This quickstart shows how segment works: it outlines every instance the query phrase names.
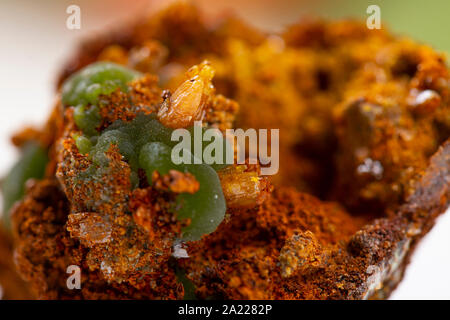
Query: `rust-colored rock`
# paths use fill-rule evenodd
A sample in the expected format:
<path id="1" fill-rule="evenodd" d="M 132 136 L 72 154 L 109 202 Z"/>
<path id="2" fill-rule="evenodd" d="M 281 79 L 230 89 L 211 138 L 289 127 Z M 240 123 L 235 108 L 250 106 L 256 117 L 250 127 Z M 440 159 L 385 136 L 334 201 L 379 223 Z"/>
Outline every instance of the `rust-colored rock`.
<path id="1" fill-rule="evenodd" d="M 282 34 L 269 36 L 231 18 L 213 26 L 207 24 L 195 7 L 179 3 L 158 14 L 112 33 L 84 42 L 60 75 L 60 83 L 75 71 L 96 60 L 114 61 L 151 73 L 132 83 L 129 94 L 118 91 L 106 98 L 108 107 L 101 109 L 102 129 L 115 120 L 131 121 L 137 112 L 154 113 L 170 127 L 185 127 L 198 118 L 223 131 L 230 127 L 280 129 L 280 173 L 271 178 L 261 177 L 255 168 L 233 166 L 219 173 L 228 207 L 226 218 L 217 230 L 198 241 L 179 245 L 177 241 L 181 228 L 190 221 L 179 222 L 171 210 L 178 192 L 196 192 L 199 182 L 188 175 L 177 172 L 155 177 L 153 186 L 140 174 L 138 188 L 131 190 L 130 167 L 114 147 L 110 151 L 111 173 L 96 184 L 81 185 L 73 181 L 74 172 L 90 164 L 77 150 L 72 134 L 77 131 L 70 109 L 63 113 L 59 104 L 42 133 L 52 156 L 45 179 L 34 184 L 14 211 L 13 219 L 18 272 L 28 281 L 39 298 L 64 298 L 105 299 L 128 298 L 179 299 L 183 298 L 183 285 L 177 281 L 175 270 L 184 270 L 186 277 L 195 284 L 197 298 L 254 299 L 348 299 L 387 298 L 400 280 L 415 246 L 433 225 L 436 217 L 448 208 L 450 201 L 450 77 L 444 56 L 425 46 L 406 39 L 399 39 L 383 30 L 368 30 L 365 25 L 355 22 L 304 21 L 289 28 Z M 67 290 L 66 267 L 79 264 L 86 279 L 81 290 Z M 18 146 L 38 136 L 37 131 L 28 129 L 14 138 Z M 90 199 L 98 206 L 94 213 L 78 206 Z M 205 60 L 210 61 L 187 73 L 190 67 Z M 107 206 L 101 201 L 106 195 L 110 201 Z M 194 94 L 186 100 L 185 92 Z M 216 75 L 211 83 L 212 68 Z"/>

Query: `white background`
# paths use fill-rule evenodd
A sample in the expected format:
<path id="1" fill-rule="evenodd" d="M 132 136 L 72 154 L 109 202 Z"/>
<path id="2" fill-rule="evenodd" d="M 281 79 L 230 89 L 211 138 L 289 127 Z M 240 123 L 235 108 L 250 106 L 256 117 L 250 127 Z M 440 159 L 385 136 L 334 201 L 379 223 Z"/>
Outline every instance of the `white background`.
<path id="1" fill-rule="evenodd" d="M 145 0 L 123 2 L 114 0 L 105 5 L 103 1 L 53 1 L 49 0 L 31 1 L 19 1 L 1 0 L 0 5 L 0 149 L 3 157 L 0 163 L 0 175 L 4 174 L 16 159 L 16 152 L 9 142 L 10 134 L 25 124 L 42 124 L 49 114 L 54 98 L 54 85 L 57 73 L 78 39 L 86 34 L 90 34 L 99 28 L 110 25 L 117 20 L 127 16 L 128 12 L 138 9 L 147 8 Z M 393 295 L 391 299 L 450 299 L 450 231 L 450 214 L 440 217 L 436 225 L 420 245 L 414 256 L 403 281 Z M 68 5 L 75 3 L 82 7 L 82 30 L 69 31 L 65 26 L 67 15 L 65 11 Z"/>

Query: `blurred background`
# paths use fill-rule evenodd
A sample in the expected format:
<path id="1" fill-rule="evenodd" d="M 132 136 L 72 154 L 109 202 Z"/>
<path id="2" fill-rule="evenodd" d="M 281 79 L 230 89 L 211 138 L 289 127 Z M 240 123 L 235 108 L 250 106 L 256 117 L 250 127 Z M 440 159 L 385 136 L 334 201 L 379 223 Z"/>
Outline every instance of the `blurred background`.
<path id="1" fill-rule="evenodd" d="M 0 0 L 0 148 L 4 157 L 0 164 L 0 177 L 5 174 L 16 158 L 16 152 L 9 142 L 10 135 L 24 124 L 42 124 L 47 117 L 53 103 L 56 76 L 79 39 L 134 17 L 141 16 L 144 11 L 155 11 L 173 1 L 161 0 Z M 294 23 L 305 16 L 315 16 L 333 19 L 346 18 L 367 19 L 367 6 L 375 4 L 381 8 L 382 28 L 387 28 L 396 33 L 409 36 L 419 41 L 428 43 L 438 50 L 450 53 L 450 38 L 447 33 L 450 29 L 450 0 L 377 0 L 373 1 L 351 0 L 191 0 L 213 17 L 226 12 L 233 12 L 252 25 L 271 31 L 281 30 L 283 26 Z M 450 251 L 447 247 L 450 243 L 450 212 L 446 213 L 423 241 L 414 256 L 405 278 L 391 298 L 396 299 L 450 299 Z M 67 7 L 73 3 L 81 8 L 81 30 L 66 29 Z"/>

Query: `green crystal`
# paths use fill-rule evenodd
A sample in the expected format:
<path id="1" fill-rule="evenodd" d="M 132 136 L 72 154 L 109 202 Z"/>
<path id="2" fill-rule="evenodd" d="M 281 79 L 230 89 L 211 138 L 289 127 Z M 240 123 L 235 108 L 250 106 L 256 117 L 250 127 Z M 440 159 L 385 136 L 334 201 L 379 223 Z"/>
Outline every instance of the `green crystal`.
<path id="1" fill-rule="evenodd" d="M 48 162 L 48 158 L 46 150 L 36 143 L 30 142 L 23 147 L 21 156 L 4 179 L 2 183 L 3 203 L 3 217 L 5 225 L 9 226 L 9 212 L 14 203 L 22 199 L 24 193 L 26 181 L 31 178 L 42 179 L 44 175 L 46 166 Z"/>
<path id="2" fill-rule="evenodd" d="M 65 106 L 74 106 L 74 120 L 76 124 L 85 134 L 90 136 L 98 134 L 96 128 L 99 126 L 101 119 L 98 106 L 100 102 L 99 99 L 100 95 L 109 95 L 118 88 L 124 92 L 128 91 L 127 83 L 141 76 L 141 73 L 135 71 L 113 63 L 103 62 L 99 62 L 90 65 L 77 72 L 64 82 L 62 90 L 62 101 Z"/>
<path id="3" fill-rule="evenodd" d="M 127 83 L 141 76 L 139 72 L 127 68 L 114 63 L 104 62 L 97 62 L 86 67 L 74 74 L 65 81 L 62 88 L 62 101 L 65 106 L 76 106 L 80 105 L 84 106 L 89 105 L 98 105 L 98 100 L 100 95 L 109 95 L 118 88 L 125 92 L 127 91 Z"/>

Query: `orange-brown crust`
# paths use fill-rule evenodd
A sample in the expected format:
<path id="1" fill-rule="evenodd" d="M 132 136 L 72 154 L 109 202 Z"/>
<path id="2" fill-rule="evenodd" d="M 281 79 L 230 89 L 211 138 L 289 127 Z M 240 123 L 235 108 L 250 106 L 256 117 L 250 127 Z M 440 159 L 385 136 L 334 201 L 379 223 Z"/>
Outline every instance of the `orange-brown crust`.
<path id="1" fill-rule="evenodd" d="M 0 224 L 0 299 L 9 300 L 32 299 L 34 298 L 25 282 L 20 277 L 14 265 L 13 257 L 12 253 L 13 247 L 11 236 L 9 232 L 4 229 L 4 227 Z"/>

